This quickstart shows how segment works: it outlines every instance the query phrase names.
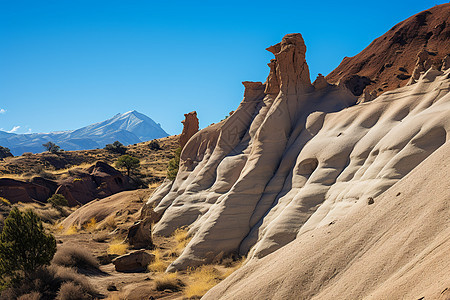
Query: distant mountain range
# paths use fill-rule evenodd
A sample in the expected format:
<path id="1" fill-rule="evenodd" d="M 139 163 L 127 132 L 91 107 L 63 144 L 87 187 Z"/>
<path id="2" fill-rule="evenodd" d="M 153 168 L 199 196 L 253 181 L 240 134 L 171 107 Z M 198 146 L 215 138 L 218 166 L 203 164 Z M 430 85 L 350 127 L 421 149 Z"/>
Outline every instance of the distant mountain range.
<path id="1" fill-rule="evenodd" d="M 122 114 L 118 114 L 111 118 L 102 122 L 97 123 L 75 130 L 46 133 L 17 134 L 0 131 L 0 146 L 8 147 L 14 155 L 20 155 L 26 152 L 40 153 L 46 149 L 41 145 L 49 141 L 56 143 L 63 150 L 85 150 L 89 149 L 102 148 L 107 144 L 118 140 L 125 145 L 133 144 L 159 138 L 165 137 L 169 135 L 161 127 L 161 126 L 145 115 L 136 111 L 132 111 Z"/>

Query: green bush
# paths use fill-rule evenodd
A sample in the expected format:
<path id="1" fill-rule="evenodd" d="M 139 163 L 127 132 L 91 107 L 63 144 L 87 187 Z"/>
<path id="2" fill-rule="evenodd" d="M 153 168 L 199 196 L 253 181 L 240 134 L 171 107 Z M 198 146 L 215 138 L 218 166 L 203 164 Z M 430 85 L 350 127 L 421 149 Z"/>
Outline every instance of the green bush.
<path id="1" fill-rule="evenodd" d="M 9 215 L 6 219 L 0 238 L 0 281 L 1 285 L 0 289 L 4 289 L 10 285 L 18 282 L 22 279 L 26 279 L 31 274 L 38 268 L 45 265 L 49 265 L 56 251 L 56 242 L 54 236 L 46 233 L 39 217 L 31 210 L 24 212 L 20 212 L 16 207 L 11 210 Z"/>
<path id="2" fill-rule="evenodd" d="M 59 194 L 55 194 L 46 201 L 51 204 L 53 207 L 57 208 L 63 206 L 68 206 L 68 201 L 63 195 Z"/>
<path id="3" fill-rule="evenodd" d="M 130 176 L 131 170 L 135 170 L 139 168 L 140 164 L 140 160 L 137 158 L 133 157 L 129 155 L 121 155 L 123 156 L 119 157 L 115 164 L 117 168 L 125 168 L 127 171 L 127 175 Z"/>
<path id="4" fill-rule="evenodd" d="M 178 172 L 180 159 L 181 149 L 182 151 L 181 147 L 176 149 L 174 154 L 175 156 L 169 162 L 167 172 L 167 177 L 169 180 L 173 180 L 175 179 Z"/>
<path id="5" fill-rule="evenodd" d="M 108 144 L 103 148 L 106 150 L 110 152 L 122 154 L 125 154 L 127 149 L 123 144 L 118 141 L 116 141 L 112 144 Z"/>

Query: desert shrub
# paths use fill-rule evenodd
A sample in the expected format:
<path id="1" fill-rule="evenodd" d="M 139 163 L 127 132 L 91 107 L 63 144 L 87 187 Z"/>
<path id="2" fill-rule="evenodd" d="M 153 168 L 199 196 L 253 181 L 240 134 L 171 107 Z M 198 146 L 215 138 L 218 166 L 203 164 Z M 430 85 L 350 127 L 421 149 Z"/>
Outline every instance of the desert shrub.
<path id="1" fill-rule="evenodd" d="M 66 267 L 72 267 L 80 269 L 99 269 L 99 263 L 97 259 L 86 249 L 78 246 L 72 245 L 64 245 L 58 249 L 52 261 L 52 265 L 53 264 Z"/>
<path id="2" fill-rule="evenodd" d="M 10 300 L 21 299 L 36 299 L 31 297 L 35 295 L 39 295 L 41 299 L 94 299 L 97 295 L 97 293 L 90 284 L 86 277 L 76 272 L 76 270 L 59 266 L 52 265 L 37 268 L 28 278 L 28 280 L 23 280 L 3 291 L 0 296 L 0 299 Z M 61 287 L 66 283 L 71 283 L 79 287 L 78 292 L 86 298 L 60 298 L 60 294 L 62 296 L 66 295 L 66 293 L 61 293 Z M 67 288 L 67 294 L 71 294 L 72 289 Z M 66 288 L 62 288 L 64 292 Z"/>
<path id="3" fill-rule="evenodd" d="M 125 154 L 127 150 L 127 149 L 123 144 L 118 141 L 115 141 L 115 142 L 111 144 L 107 144 L 104 148 L 106 150 L 110 152 L 121 154 Z"/>
<path id="4" fill-rule="evenodd" d="M 42 297 L 41 293 L 35 291 L 27 294 L 21 295 L 21 296 L 16 299 L 18 300 L 40 300 Z"/>
<path id="5" fill-rule="evenodd" d="M 189 270 L 188 274 L 190 278 L 190 281 L 184 290 L 184 295 L 188 298 L 199 298 L 203 296 L 206 292 L 220 282 L 221 278 L 220 272 L 212 266 L 206 265 L 198 268 Z"/>
<path id="6" fill-rule="evenodd" d="M 175 271 L 175 273 L 166 273 L 155 279 L 156 289 L 159 291 L 163 291 L 167 289 L 174 291 L 178 291 L 181 290 L 182 283 L 178 278 L 177 279 L 178 275 Z"/>
<path id="7" fill-rule="evenodd" d="M 51 153 L 57 153 L 61 150 L 59 146 L 54 143 L 50 141 L 44 144 L 41 145 L 47 150 L 45 151 L 47 151 Z"/>
<path id="8" fill-rule="evenodd" d="M 59 194 L 55 194 L 51 196 L 47 201 L 49 203 L 54 207 L 68 206 L 68 202 L 66 198 L 63 195 Z"/>
<path id="9" fill-rule="evenodd" d="M 0 204 L 10 206 L 11 204 L 9 200 L 3 197 L 0 197 Z"/>
<path id="10" fill-rule="evenodd" d="M 175 151 L 174 156 L 169 162 L 168 164 L 167 173 L 167 177 L 169 180 L 173 180 L 175 179 L 178 172 L 180 159 L 181 150 L 183 150 L 181 148 L 177 148 Z"/>
<path id="11" fill-rule="evenodd" d="M 0 279 L 1 287 L 4 288 L 26 277 L 40 266 L 49 265 L 56 251 L 56 241 L 52 234 L 47 234 L 44 229 L 41 221 L 37 215 L 31 210 L 24 212 L 19 211 L 17 208 L 13 208 L 5 221 L 3 230 L 0 236 Z"/>
<path id="12" fill-rule="evenodd" d="M 157 140 L 152 140 L 148 145 L 149 149 L 152 150 L 157 151 L 162 149 L 160 145 Z"/>
<path id="13" fill-rule="evenodd" d="M 116 239 L 117 240 L 113 240 L 110 244 L 107 251 L 108 254 L 117 255 L 122 255 L 126 254 L 129 248 L 129 245 L 120 240 Z"/>
<path id="14" fill-rule="evenodd" d="M 61 286 L 56 298 L 58 300 L 79 300 L 90 299 L 89 295 L 84 291 L 82 287 L 72 282 L 66 282 L 61 285 Z"/>
<path id="15" fill-rule="evenodd" d="M 140 165 L 140 160 L 137 158 L 133 157 L 129 155 L 121 155 L 123 156 L 119 157 L 115 164 L 117 168 L 125 168 L 127 171 L 127 175 L 130 176 L 131 171 L 134 170 L 138 169 Z"/>

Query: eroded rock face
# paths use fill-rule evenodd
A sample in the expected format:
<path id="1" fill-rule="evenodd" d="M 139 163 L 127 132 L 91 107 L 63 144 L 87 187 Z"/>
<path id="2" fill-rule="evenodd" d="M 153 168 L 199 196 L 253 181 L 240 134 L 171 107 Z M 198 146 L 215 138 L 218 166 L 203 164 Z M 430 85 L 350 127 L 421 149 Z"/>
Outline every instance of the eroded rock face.
<path id="1" fill-rule="evenodd" d="M 427 10 L 417 14 L 397 24 L 384 34 L 375 40 L 360 53 L 352 57 L 346 57 L 336 69 L 326 76 L 328 82 L 335 84 L 348 81 L 353 76 L 367 77 L 371 82 L 367 87 L 369 93 L 376 91 L 379 95 L 383 93 L 406 85 L 411 81 L 417 80 L 420 73 L 426 71 L 434 64 L 439 70 L 442 65 L 442 59 L 450 53 L 450 4 L 437 5 Z M 423 50 L 420 60 L 424 69 L 413 72 L 417 66 L 417 53 Z M 362 92 L 364 88 L 358 90 Z"/>
<path id="2" fill-rule="evenodd" d="M 79 170 L 72 176 L 57 183 L 59 184 L 56 193 L 64 195 L 69 202 L 70 205 L 84 204 L 97 198 L 104 198 L 119 192 L 136 188 L 136 187 L 127 176 L 125 176 L 119 171 L 103 162 L 98 162 L 88 168 L 83 170 Z"/>
<path id="3" fill-rule="evenodd" d="M 98 162 L 86 169 L 79 169 L 72 171 L 72 175 L 60 181 L 54 181 L 39 177 L 32 178 L 31 182 L 25 182 L 6 178 L 0 179 L 0 196 L 6 198 L 13 203 L 22 202 L 31 202 L 35 201 L 46 202 L 48 198 L 55 194 L 62 194 L 68 201 L 70 205 L 85 204 L 95 199 L 104 198 L 122 191 L 135 189 L 136 187 L 127 176 L 122 175 L 122 173 L 105 163 Z"/>
<path id="4" fill-rule="evenodd" d="M 52 195 L 52 191 L 48 188 L 42 185 L 37 184 L 28 182 L 25 182 L 7 178 L 0 178 L 0 197 L 4 197 L 12 203 L 22 202 L 26 203 L 28 202 L 32 202 L 36 200 L 45 203 L 50 196 Z"/>
<path id="5" fill-rule="evenodd" d="M 135 249 L 140 249 L 144 248 L 149 249 L 153 248 L 151 233 L 151 222 L 149 218 L 144 220 L 137 221 L 134 225 L 129 228 L 127 236 L 127 242 Z"/>
<path id="6" fill-rule="evenodd" d="M 269 65 L 270 72 L 265 84 L 257 82 L 244 82 L 245 89 L 243 101 L 232 115 L 221 122 L 201 130 L 188 141 L 181 154 L 180 169 L 174 182 L 167 181 L 157 190 L 147 203 L 158 220 L 153 229 L 154 235 L 170 236 L 177 227 L 188 226 L 192 239 L 178 259 L 169 266 L 168 270 L 172 271 L 212 262 L 217 255 L 237 253 L 253 258 L 261 258 L 294 240 L 298 235 L 339 220 L 350 210 L 367 204 L 367 198 L 380 195 L 446 142 L 450 129 L 449 74 L 432 68 L 420 75 L 416 84 L 385 93 L 373 99 L 376 94 L 366 89 L 366 98 L 361 105 L 355 105 L 358 99 L 344 84 L 336 86 L 319 77 L 314 86 L 309 82 L 308 68 L 304 59 L 306 48 L 299 33 L 285 36 L 282 42 L 267 49 L 276 55 Z"/>
<path id="7" fill-rule="evenodd" d="M 194 134 L 198 132 L 199 128 L 199 120 L 198 120 L 196 111 L 194 111 L 184 115 L 186 119 L 182 121 L 183 126 L 183 130 L 180 136 L 180 147 L 183 148 L 189 140 Z"/>

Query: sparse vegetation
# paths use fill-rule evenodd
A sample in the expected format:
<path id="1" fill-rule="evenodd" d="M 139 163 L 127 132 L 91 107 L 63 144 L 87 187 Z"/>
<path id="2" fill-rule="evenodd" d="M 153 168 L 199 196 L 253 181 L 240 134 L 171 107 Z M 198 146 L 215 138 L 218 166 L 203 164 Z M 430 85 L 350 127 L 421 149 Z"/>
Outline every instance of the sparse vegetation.
<path id="1" fill-rule="evenodd" d="M 58 208 L 62 206 L 68 206 L 68 202 L 66 198 L 63 195 L 59 194 L 55 194 L 46 201 L 51 204 L 53 207 Z"/>
<path id="2" fill-rule="evenodd" d="M 177 148 L 174 153 L 174 156 L 169 162 L 167 170 L 167 178 L 170 180 L 175 180 L 176 176 L 178 172 L 180 159 L 181 150 L 183 150 L 181 148 Z"/>
<path id="3" fill-rule="evenodd" d="M 134 170 L 138 169 L 140 166 L 140 161 L 138 158 L 130 156 L 131 155 L 122 155 L 122 156 L 118 158 L 117 162 L 115 163 L 116 167 L 121 168 L 125 168 L 127 171 L 127 175 L 130 176 L 131 171 Z"/>
<path id="4" fill-rule="evenodd" d="M 213 287 L 218 283 L 219 283 L 222 278 L 220 272 L 211 265 L 205 265 L 194 269 L 189 270 L 190 281 L 184 290 L 184 294 L 187 298 L 192 299 L 192 298 L 196 299 L 200 299 L 207 291 Z"/>
<path id="5" fill-rule="evenodd" d="M 113 153 L 124 154 L 126 153 L 127 149 L 123 144 L 118 141 L 115 141 L 115 142 L 111 144 L 107 144 L 104 148 L 106 150 Z"/>
<path id="6" fill-rule="evenodd" d="M 77 233 L 78 231 L 77 227 L 74 225 L 71 226 L 62 234 L 67 235 L 73 235 Z"/>
<path id="7" fill-rule="evenodd" d="M 169 263 L 163 260 L 161 251 L 158 249 L 156 249 L 151 252 L 151 253 L 155 255 L 155 258 L 153 262 L 148 265 L 148 270 L 152 272 L 165 272 L 169 264 Z"/>
<path id="8" fill-rule="evenodd" d="M 49 265 L 56 251 L 56 242 L 53 235 L 46 233 L 38 216 L 31 210 L 24 212 L 20 212 L 16 207 L 11 210 L 9 215 L 6 219 L 0 238 L 0 277 L 1 289 L 8 287 L 12 282 L 16 283 L 27 277 L 38 268 L 45 265 Z"/>
<path id="9" fill-rule="evenodd" d="M 157 140 L 152 140 L 148 145 L 149 149 L 152 150 L 157 151 L 162 149 L 160 145 Z"/>
<path id="10" fill-rule="evenodd" d="M 95 231 L 97 228 L 97 222 L 95 216 L 88 221 L 88 222 L 84 224 L 84 230 L 91 233 Z"/>
<path id="11" fill-rule="evenodd" d="M 54 154 L 58 153 L 61 150 L 59 146 L 54 143 L 50 141 L 41 145 L 47 150 L 45 151 L 47 151 Z"/>
<path id="12" fill-rule="evenodd" d="M 59 248 L 54 257 L 52 261 L 52 265 L 53 264 L 66 267 L 71 267 L 81 269 L 98 269 L 99 264 L 96 258 L 86 249 L 78 246 L 72 245 L 65 245 Z"/>
<path id="13" fill-rule="evenodd" d="M 78 273 L 73 269 L 54 265 L 47 267 L 42 267 L 38 268 L 28 276 L 28 280 L 24 280 L 17 284 L 3 291 L 0 296 L 1 299 L 9 300 L 24 299 L 92 299 L 96 298 L 97 294 L 95 290 L 90 284 L 86 277 Z M 75 290 L 80 294 L 74 298 L 72 298 L 74 289 L 72 288 L 67 288 L 69 283 L 73 286 L 79 287 Z"/>
<path id="14" fill-rule="evenodd" d="M 120 240 L 116 239 L 111 242 L 108 248 L 108 254 L 117 255 L 122 255 L 126 254 L 129 248 L 129 245 L 126 243 Z"/>
<path id="15" fill-rule="evenodd" d="M 185 226 L 181 228 L 177 228 L 172 235 L 176 243 L 176 245 L 170 250 L 171 256 L 179 256 L 188 243 L 189 243 L 190 239 L 188 236 L 188 230 Z"/>
<path id="16" fill-rule="evenodd" d="M 178 274 L 176 272 L 174 273 L 166 273 L 155 279 L 156 289 L 159 291 L 163 291 L 167 289 L 174 291 L 179 291 L 181 288 L 183 284 L 178 278 Z"/>

